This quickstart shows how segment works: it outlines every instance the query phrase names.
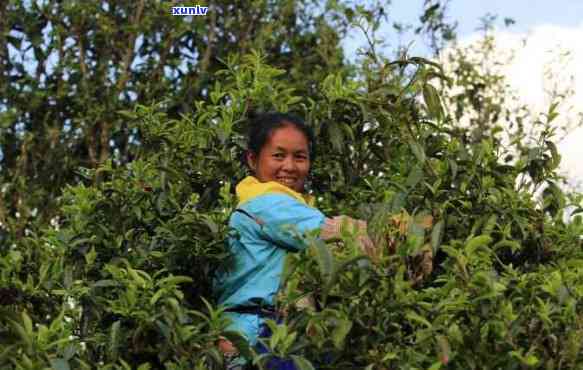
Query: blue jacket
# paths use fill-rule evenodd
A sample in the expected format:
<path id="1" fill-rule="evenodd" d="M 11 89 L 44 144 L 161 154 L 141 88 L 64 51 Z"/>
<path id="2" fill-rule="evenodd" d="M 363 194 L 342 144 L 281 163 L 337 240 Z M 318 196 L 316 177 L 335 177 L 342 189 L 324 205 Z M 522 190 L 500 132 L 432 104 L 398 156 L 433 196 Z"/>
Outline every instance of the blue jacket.
<path id="1" fill-rule="evenodd" d="M 312 199 L 275 182 L 259 182 L 255 177 L 249 176 L 240 182 L 236 189 L 239 200 L 238 210 L 231 215 L 228 226 L 235 232 L 228 239 L 228 245 L 233 257 L 233 264 L 229 270 L 220 272 L 215 282 L 215 292 L 221 305 L 229 307 L 260 305 L 274 305 L 274 299 L 282 284 L 281 277 L 286 255 L 291 252 L 301 251 L 307 247 L 302 235 L 308 231 L 320 228 L 326 218 L 321 212 L 311 206 Z M 229 329 L 239 331 L 246 336 L 251 345 L 256 344 L 259 327 L 263 320 L 256 315 L 228 313 L 233 322 Z"/>

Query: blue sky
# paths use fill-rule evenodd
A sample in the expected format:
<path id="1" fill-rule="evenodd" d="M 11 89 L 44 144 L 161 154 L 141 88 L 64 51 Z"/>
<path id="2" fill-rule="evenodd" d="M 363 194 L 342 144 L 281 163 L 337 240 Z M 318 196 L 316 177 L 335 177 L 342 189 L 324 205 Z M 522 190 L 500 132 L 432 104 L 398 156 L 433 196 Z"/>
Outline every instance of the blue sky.
<path id="1" fill-rule="evenodd" d="M 487 13 L 498 14 L 500 18 L 509 17 L 514 19 L 517 23 L 510 29 L 520 32 L 525 32 L 536 25 L 551 24 L 572 27 L 577 26 L 583 22 L 583 0 L 491 0 L 487 1 L 473 0 L 452 0 L 450 8 L 451 17 L 459 22 L 459 31 L 461 35 L 467 35 L 475 31 L 480 17 Z M 419 8 L 422 1 L 410 1 L 397 0 L 394 4 L 396 8 L 404 5 Z"/>
<path id="2" fill-rule="evenodd" d="M 507 17 L 513 19 L 517 22 L 506 30 L 518 33 L 527 33 L 535 27 L 543 25 L 554 25 L 566 27 L 575 27 L 583 24 L 583 0 L 451 0 L 448 13 L 450 21 L 458 21 L 457 36 L 462 38 L 476 32 L 481 23 L 480 19 L 488 13 L 498 15 L 497 25 L 503 28 L 503 19 Z M 423 8 L 423 0 L 393 0 L 389 10 L 389 16 L 391 20 L 416 25 Z M 415 44 L 411 50 L 415 54 L 428 54 L 428 49 L 420 39 L 415 39 Z M 346 51 L 348 56 L 354 53 L 356 47 L 361 41 L 360 37 L 354 41 L 350 40 L 346 42 Z M 390 30 L 381 30 L 380 35 L 385 37 L 390 41 L 395 42 L 395 34 Z M 401 39 L 408 42 L 415 38 L 410 32 Z"/>
<path id="3" fill-rule="evenodd" d="M 583 19 L 583 1 L 579 0 L 492 0 L 488 1 L 470 0 L 452 0 L 450 10 L 451 17 L 459 21 L 459 31 L 462 35 L 466 35 L 475 31 L 477 20 L 483 15 L 489 12 L 494 14 L 498 14 L 501 18 L 508 17 L 513 18 L 517 23 L 511 28 L 520 32 L 525 32 L 534 26 L 545 24 L 550 24 L 559 25 L 567 27 L 575 27 L 582 23 Z M 395 2 L 396 8 L 408 3 L 406 6 L 413 6 L 414 3 L 421 3 L 421 1 L 410 1 L 397 0 Z"/>

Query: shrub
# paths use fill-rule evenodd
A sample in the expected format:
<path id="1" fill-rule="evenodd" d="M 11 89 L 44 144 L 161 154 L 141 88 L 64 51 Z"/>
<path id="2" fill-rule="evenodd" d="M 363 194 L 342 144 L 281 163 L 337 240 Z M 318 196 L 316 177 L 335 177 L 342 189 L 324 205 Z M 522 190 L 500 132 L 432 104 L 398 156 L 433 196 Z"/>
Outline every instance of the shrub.
<path id="1" fill-rule="evenodd" d="M 291 256 L 286 267 L 286 285 L 279 304 L 288 306 L 288 316 L 282 324 L 271 323 L 274 335 L 267 343 L 274 353 L 292 356 L 301 368 L 366 369 L 418 368 L 574 368 L 581 365 L 583 272 L 582 225 L 580 215 L 568 224 L 560 218 L 569 201 L 581 201 L 577 194 L 562 194 L 557 185 L 557 160 L 550 137 L 514 165 L 504 161 L 494 133 L 475 143 L 444 114 L 433 80 L 442 78 L 438 66 L 418 58 L 387 65 L 382 76 L 371 70 L 361 82 L 336 73 L 319 82 L 317 98 L 303 98 L 287 85 L 283 71 L 265 64 L 260 54 L 251 54 L 240 60 L 232 58 L 218 75 L 207 101 L 196 101 L 194 113 L 172 120 L 166 115 L 167 101 L 117 113 L 142 132 L 139 158 L 124 166 L 111 160 L 96 170 L 79 170 L 84 180 L 65 189 L 56 225 L 30 231 L 28 237 L 6 239 L 0 253 L 0 364 L 2 368 L 205 369 L 222 367 L 222 359 L 215 344 L 221 334 L 235 341 L 243 352 L 250 351 L 235 333 L 225 332 L 226 320 L 214 304 L 210 286 L 215 268 L 230 261 L 224 243 L 229 215 L 235 204 L 234 185 L 246 174 L 238 159 L 244 146 L 245 118 L 259 110 L 292 111 L 305 117 L 315 128 L 319 144 L 311 186 L 322 210 L 329 215 L 345 214 L 367 220 L 380 253 L 374 260 L 360 254 L 349 234 L 328 246 L 312 235 L 308 252 Z M 538 172 L 528 180 L 533 186 L 548 185 L 539 202 L 527 188 L 517 186 L 517 179 L 533 173 L 535 164 Z M 432 272 L 414 280 L 420 250 L 430 251 Z M 296 309 L 294 303 L 307 294 L 315 300 L 317 309 Z M 404 74 L 404 68 L 414 68 L 415 74 Z"/>

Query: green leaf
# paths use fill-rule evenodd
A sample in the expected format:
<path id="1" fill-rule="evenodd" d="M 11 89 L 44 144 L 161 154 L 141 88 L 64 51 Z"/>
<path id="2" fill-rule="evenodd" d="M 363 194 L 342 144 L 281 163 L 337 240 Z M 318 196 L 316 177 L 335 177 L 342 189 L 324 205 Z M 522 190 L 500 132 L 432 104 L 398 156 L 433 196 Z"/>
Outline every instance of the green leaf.
<path id="1" fill-rule="evenodd" d="M 70 370 L 69 362 L 64 359 L 60 358 L 57 359 L 51 359 L 50 361 L 52 369 L 57 370 Z"/>
<path id="2" fill-rule="evenodd" d="M 547 124 L 551 123 L 558 115 L 559 117 L 559 112 L 557 112 L 557 107 L 559 106 L 559 102 L 553 102 L 549 107 L 549 109 L 547 113 Z"/>
<path id="3" fill-rule="evenodd" d="M 481 247 L 486 246 L 492 242 L 492 237 L 488 235 L 481 235 L 473 238 L 467 242 L 465 248 L 467 255 L 472 255 L 476 250 L 476 249 Z"/>
<path id="4" fill-rule="evenodd" d="M 287 282 L 292 275 L 295 271 L 297 267 L 297 263 L 292 254 L 288 254 L 284 260 L 284 264 L 281 276 L 282 282 Z"/>
<path id="5" fill-rule="evenodd" d="M 92 285 L 93 288 L 106 287 L 115 287 L 120 285 L 121 284 L 117 281 L 109 279 L 103 279 L 105 280 L 100 280 L 96 282 Z"/>
<path id="6" fill-rule="evenodd" d="M 443 109 L 439 95 L 436 89 L 431 84 L 427 83 L 423 86 L 423 95 L 425 102 L 427 106 L 430 117 L 438 121 L 442 121 L 444 117 Z"/>
<path id="7" fill-rule="evenodd" d="M 528 355 L 523 359 L 523 363 L 528 366 L 535 366 L 539 363 L 539 359 L 534 355 Z"/>
<path id="8" fill-rule="evenodd" d="M 405 205 L 407 196 L 407 192 L 400 192 L 396 193 L 391 200 L 391 205 L 390 212 L 392 213 L 396 213 L 400 211 Z"/>
<path id="9" fill-rule="evenodd" d="M 24 342 L 26 346 L 27 352 L 32 352 L 33 346 L 33 340 L 32 335 L 29 335 L 24 327 L 15 321 L 11 320 L 10 321 L 10 322 L 13 328 L 17 333 L 20 337 L 20 339 Z"/>
<path id="10" fill-rule="evenodd" d="M 184 283 L 192 283 L 193 281 L 194 280 L 190 277 L 186 276 L 168 276 L 168 277 L 161 279 L 157 284 L 158 286 L 167 285 L 171 285 L 173 286 Z"/>
<path id="11" fill-rule="evenodd" d="M 449 362 L 450 354 L 451 351 L 449 342 L 447 338 L 443 335 L 437 335 L 436 337 L 439 353 L 440 360 L 442 364 L 446 364 Z"/>
<path id="12" fill-rule="evenodd" d="M 328 136 L 331 143 L 334 149 L 339 152 L 343 152 L 343 150 L 345 143 L 345 138 L 344 133 L 339 123 L 334 122 L 329 124 L 328 129 Z"/>
<path id="13" fill-rule="evenodd" d="M 424 178 L 424 174 L 423 169 L 420 165 L 416 165 L 411 171 L 408 176 L 406 180 L 406 184 L 405 185 L 409 188 L 413 188 Z"/>
<path id="14" fill-rule="evenodd" d="M 518 351 L 512 351 L 511 350 L 510 355 L 520 360 L 520 361 L 523 365 L 530 366 L 536 366 L 539 362 L 538 358 L 536 356 L 532 355 L 523 356 L 520 350 Z"/>
<path id="15" fill-rule="evenodd" d="M 212 359 L 215 364 L 223 364 L 223 356 L 216 347 L 212 347 L 208 349 L 204 352 L 204 353 L 208 355 Z"/>
<path id="16" fill-rule="evenodd" d="M 336 324 L 332 332 L 332 338 L 334 345 L 338 350 L 342 349 L 344 341 L 349 332 L 352 327 L 352 322 L 348 320 L 343 319 L 339 319 Z"/>
<path id="17" fill-rule="evenodd" d="M 442 70 L 442 66 L 438 63 L 429 59 L 421 57 L 412 57 L 408 59 L 411 62 L 420 65 L 430 65 L 436 68 L 440 71 Z M 439 8 L 439 4 L 435 4 L 426 10 L 426 14 L 435 11 L 431 9 L 435 9 Z"/>
<path id="18" fill-rule="evenodd" d="M 157 302 L 166 291 L 165 289 L 160 289 L 151 297 L 150 301 L 150 305 L 155 305 Z"/>
<path id="19" fill-rule="evenodd" d="M 343 123 L 341 125 L 342 131 L 343 129 L 344 136 L 348 142 L 355 142 L 355 138 L 354 133 L 352 128 L 349 124 Z"/>
<path id="20" fill-rule="evenodd" d="M 87 265 L 90 266 L 92 266 L 96 258 L 97 254 L 94 247 L 92 245 L 92 247 L 88 253 L 86 253 L 84 257 Z"/>
<path id="21" fill-rule="evenodd" d="M 270 338 L 269 339 L 269 345 L 271 349 L 275 349 L 280 341 L 284 339 L 285 336 L 287 336 L 287 332 L 285 329 L 285 324 L 281 325 L 277 325 L 273 320 L 268 320 L 266 321 L 267 325 L 271 328 L 272 334 Z"/>
<path id="22" fill-rule="evenodd" d="M 342 273 L 348 270 L 353 264 L 358 264 L 362 261 L 366 261 L 370 262 L 370 258 L 365 255 L 360 255 L 345 261 L 335 268 L 332 275 L 328 281 L 325 285 L 323 290 L 323 294 L 324 302 L 330 290 L 334 287 Z"/>
<path id="23" fill-rule="evenodd" d="M 564 207 L 564 195 L 561 189 L 552 181 L 547 181 L 548 185 L 543 191 L 543 209 L 548 212 L 552 217 L 556 217 Z"/>
<path id="24" fill-rule="evenodd" d="M 22 42 L 22 39 L 20 38 L 9 35 L 6 35 L 6 38 L 9 43 L 12 44 L 15 49 L 20 50 Z"/>
<path id="25" fill-rule="evenodd" d="M 77 348 L 75 345 L 69 344 L 65 349 L 63 355 L 65 360 L 70 360 L 77 352 Z M 67 338 L 68 340 L 70 339 L 68 338 Z"/>
<path id="26" fill-rule="evenodd" d="M 316 238 L 312 242 L 312 248 L 315 253 L 316 260 L 320 268 L 320 273 L 325 283 L 329 282 L 331 278 L 335 268 L 334 258 L 330 250 L 323 240 Z"/>
<path id="27" fill-rule="evenodd" d="M 538 158 L 540 154 L 540 148 L 536 147 L 534 147 L 528 149 L 527 159 L 527 163 L 529 163 Z"/>
<path id="28" fill-rule="evenodd" d="M 167 339 L 167 340 L 171 340 L 172 335 L 172 331 L 169 326 L 165 324 L 159 320 L 156 320 L 155 323 L 161 333 L 162 333 L 163 337 Z M 195 311 L 194 313 L 199 313 Z"/>
<path id="29" fill-rule="evenodd" d="M 494 229 L 494 228 L 496 225 L 498 218 L 499 217 L 495 214 L 492 214 L 485 223 L 482 230 L 482 234 L 490 235 Z"/>
<path id="30" fill-rule="evenodd" d="M 560 164 L 561 159 L 561 155 L 560 155 L 556 145 L 551 141 L 544 141 L 551 152 L 551 156 L 552 160 L 551 163 L 550 170 L 553 170 L 557 168 Z"/>
<path id="31" fill-rule="evenodd" d="M 0 363 L 6 361 L 9 357 L 13 357 L 16 346 L 17 345 L 7 345 L 0 353 Z"/>
<path id="32" fill-rule="evenodd" d="M 414 155 L 417 159 L 419 163 L 424 163 L 426 158 L 426 155 L 424 149 L 418 142 L 411 141 L 410 140 L 409 145 Z"/>
<path id="33" fill-rule="evenodd" d="M 37 288 L 42 285 L 45 281 L 49 270 L 51 266 L 51 264 L 49 263 L 43 263 L 40 268 L 40 271 L 38 281 Z"/>
<path id="34" fill-rule="evenodd" d="M 59 346 L 66 343 L 71 341 L 71 339 L 69 338 L 61 338 L 52 342 L 45 347 L 48 350 L 54 347 Z"/>
<path id="35" fill-rule="evenodd" d="M 456 323 L 452 323 L 449 327 L 447 331 L 448 337 L 455 342 L 460 343 L 464 342 L 463 341 L 463 335 L 459 327 Z"/>
<path id="36" fill-rule="evenodd" d="M 441 243 L 444 229 L 445 228 L 445 224 L 444 220 L 440 220 L 440 221 L 436 223 L 432 230 L 431 237 L 431 245 L 433 250 L 433 254 L 435 255 Z"/>
<path id="37" fill-rule="evenodd" d="M 289 334 L 283 339 L 281 347 L 281 351 L 284 353 L 287 353 L 289 349 L 295 341 L 297 336 L 297 332 L 293 332 Z"/>
<path id="38" fill-rule="evenodd" d="M 521 244 L 515 241 L 511 240 L 501 240 L 492 246 L 492 250 L 496 251 L 501 248 L 508 247 L 512 252 L 516 252 L 520 250 L 521 248 Z"/>
<path id="39" fill-rule="evenodd" d="M 429 370 L 436 370 L 441 369 L 443 365 L 442 363 L 438 361 L 438 362 L 433 363 L 428 369 Z"/>
<path id="40" fill-rule="evenodd" d="M 423 325 L 427 327 L 427 328 L 431 328 L 432 324 L 426 319 L 418 314 L 417 312 L 409 310 L 406 314 L 406 318 L 410 321 L 412 321 Z"/>
<path id="41" fill-rule="evenodd" d="M 417 252 L 422 245 L 424 241 L 425 233 L 423 226 L 415 222 L 410 222 L 407 231 L 407 241 L 410 248 L 409 253 L 413 253 Z"/>
<path id="42" fill-rule="evenodd" d="M 210 217 L 206 216 L 203 218 L 202 219 L 203 223 L 208 227 L 212 234 L 217 234 L 219 229 L 218 226 Z"/>
<path id="43" fill-rule="evenodd" d="M 70 266 L 66 266 L 64 270 L 63 285 L 67 291 L 71 287 L 73 280 L 73 276 L 72 267 Z"/>
<path id="44" fill-rule="evenodd" d="M 72 248 L 76 247 L 81 244 L 91 243 L 94 241 L 94 237 L 90 237 L 92 238 L 83 238 L 77 239 L 74 241 L 70 243 L 70 248 Z"/>
<path id="45" fill-rule="evenodd" d="M 289 356 L 291 357 L 295 365 L 298 369 L 299 370 L 315 370 L 314 366 L 311 363 L 311 362 L 304 358 L 305 357 L 294 355 Z"/>
<path id="46" fill-rule="evenodd" d="M 25 330 L 28 335 L 33 335 L 33 325 L 32 321 L 28 315 L 24 310 L 21 314 L 22 320 L 23 321 Z"/>
<path id="47" fill-rule="evenodd" d="M 127 270 L 129 277 L 131 277 L 133 281 L 137 283 L 138 286 L 142 287 L 142 288 L 146 286 L 146 281 L 138 272 L 138 270 L 136 270 L 128 266 Z"/>
<path id="48" fill-rule="evenodd" d="M 451 172 L 452 179 L 453 181 L 456 177 L 458 172 L 458 165 L 456 161 L 451 159 L 448 160 L 448 161 Z"/>
<path id="49" fill-rule="evenodd" d="M 133 111 L 125 110 L 118 110 L 117 113 L 123 117 L 132 120 L 134 120 L 138 118 L 137 114 Z"/>
<path id="50" fill-rule="evenodd" d="M 117 321 L 112 324 L 110 331 L 109 350 L 109 355 L 111 359 L 117 359 L 118 355 L 118 351 L 120 338 L 120 325 L 121 325 L 120 321 Z"/>

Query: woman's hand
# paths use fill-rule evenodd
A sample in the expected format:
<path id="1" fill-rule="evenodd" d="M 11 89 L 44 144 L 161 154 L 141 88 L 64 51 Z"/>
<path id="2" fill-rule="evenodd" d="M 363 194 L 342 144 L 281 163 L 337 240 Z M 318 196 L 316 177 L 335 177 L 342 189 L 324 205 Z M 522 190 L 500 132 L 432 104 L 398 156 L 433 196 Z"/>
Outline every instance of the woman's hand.
<path id="1" fill-rule="evenodd" d="M 324 224 L 321 229 L 320 237 L 324 240 L 326 240 L 340 237 L 343 231 L 346 231 L 351 234 L 357 232 L 360 234 L 366 234 L 367 230 L 367 225 L 365 221 L 354 219 L 348 216 L 342 215 L 331 218 L 326 218 Z"/>
<path id="2" fill-rule="evenodd" d="M 238 351 L 232 342 L 224 338 L 220 338 L 218 342 L 218 347 L 221 352 L 226 355 L 230 354 L 234 354 L 238 353 Z"/>
<path id="3" fill-rule="evenodd" d="M 348 216 L 343 215 L 326 219 L 321 229 L 320 236 L 323 240 L 328 240 L 340 237 L 343 231 L 350 233 L 357 233 L 357 239 L 361 251 L 372 258 L 376 258 L 376 247 L 368 235 L 367 230 L 367 225 L 366 221 L 354 219 Z"/>

